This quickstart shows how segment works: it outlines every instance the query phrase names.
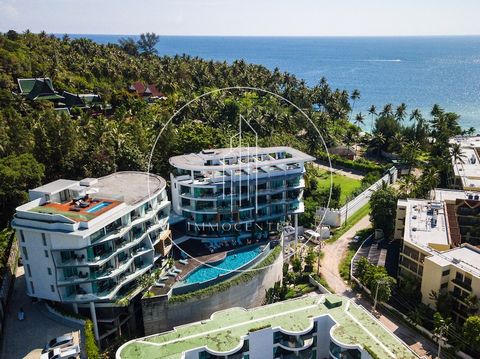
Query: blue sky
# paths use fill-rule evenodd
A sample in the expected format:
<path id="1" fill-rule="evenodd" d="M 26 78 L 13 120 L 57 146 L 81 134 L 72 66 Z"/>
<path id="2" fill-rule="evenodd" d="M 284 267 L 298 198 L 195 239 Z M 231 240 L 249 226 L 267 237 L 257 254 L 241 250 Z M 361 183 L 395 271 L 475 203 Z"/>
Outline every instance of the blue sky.
<path id="1" fill-rule="evenodd" d="M 27 28 L 35 32 L 44 30 L 50 33 L 71 33 L 134 34 L 150 31 L 163 35 L 279 35 L 303 36 L 366 35 L 462 35 L 480 34 L 480 1 L 475 0 L 283 0 L 83 0 L 0 0 L 0 32 L 12 29 L 23 31 Z"/>

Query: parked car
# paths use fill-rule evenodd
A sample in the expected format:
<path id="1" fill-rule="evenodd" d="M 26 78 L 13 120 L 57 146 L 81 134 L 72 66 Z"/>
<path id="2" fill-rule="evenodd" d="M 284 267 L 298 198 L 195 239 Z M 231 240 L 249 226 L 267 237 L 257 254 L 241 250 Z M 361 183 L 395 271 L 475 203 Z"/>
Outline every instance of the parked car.
<path id="1" fill-rule="evenodd" d="M 357 237 L 356 235 L 353 239 L 353 242 L 357 243 L 361 241 L 362 239 L 362 237 L 357 235 Z"/>
<path id="2" fill-rule="evenodd" d="M 53 349 L 60 348 L 68 347 L 73 345 L 73 335 L 71 334 L 66 334 L 61 336 L 60 336 L 49 341 L 44 348 L 42 352 L 42 353 L 46 353 Z"/>
<path id="3" fill-rule="evenodd" d="M 80 353 L 80 349 L 78 345 L 73 345 L 75 346 L 64 347 L 52 349 L 47 352 L 42 354 L 39 359 L 78 359 Z"/>

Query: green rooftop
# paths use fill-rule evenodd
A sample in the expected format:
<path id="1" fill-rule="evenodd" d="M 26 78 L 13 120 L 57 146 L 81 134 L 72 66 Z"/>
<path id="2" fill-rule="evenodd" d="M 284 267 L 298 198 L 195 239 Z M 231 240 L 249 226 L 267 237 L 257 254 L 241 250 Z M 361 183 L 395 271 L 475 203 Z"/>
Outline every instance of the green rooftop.
<path id="1" fill-rule="evenodd" d="M 178 359 L 182 357 L 182 352 L 205 346 L 215 351 L 220 352 L 230 351 L 240 345 L 241 337 L 258 328 L 270 327 L 275 328 L 279 327 L 289 332 L 298 332 L 306 330 L 311 327 L 313 318 L 329 314 L 338 324 L 333 333 L 336 340 L 345 344 L 358 344 L 381 358 L 413 359 L 418 357 L 396 337 L 382 326 L 362 308 L 358 306 L 346 298 L 335 295 L 317 295 L 303 297 L 247 310 L 240 308 L 234 308 L 214 313 L 211 319 L 178 327 L 171 331 L 161 334 L 131 341 L 119 350 L 120 358 L 125 359 L 137 358 L 150 359 L 162 358 L 167 359 Z"/>

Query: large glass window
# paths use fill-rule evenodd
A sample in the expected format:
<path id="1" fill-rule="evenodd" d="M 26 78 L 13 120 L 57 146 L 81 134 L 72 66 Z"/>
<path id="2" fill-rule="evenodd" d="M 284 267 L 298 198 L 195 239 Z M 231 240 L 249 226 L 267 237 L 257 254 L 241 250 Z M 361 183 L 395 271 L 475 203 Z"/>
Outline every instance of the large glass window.
<path id="1" fill-rule="evenodd" d="M 357 349 L 349 349 L 343 348 L 331 341 L 330 344 L 330 352 L 335 358 L 340 359 L 361 359 L 361 352 Z"/>

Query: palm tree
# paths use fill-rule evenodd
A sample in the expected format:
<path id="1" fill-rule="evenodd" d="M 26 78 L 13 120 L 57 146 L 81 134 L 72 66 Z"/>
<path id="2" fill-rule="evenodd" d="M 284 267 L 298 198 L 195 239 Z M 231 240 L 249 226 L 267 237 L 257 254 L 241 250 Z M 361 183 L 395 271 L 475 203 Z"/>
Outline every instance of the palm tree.
<path id="1" fill-rule="evenodd" d="M 376 110 L 376 109 L 375 105 L 371 105 L 370 109 L 368 111 L 371 116 L 371 132 L 373 131 L 374 115 L 377 115 Z"/>
<path id="2" fill-rule="evenodd" d="M 450 148 L 450 154 L 453 159 L 455 164 L 464 164 L 465 162 L 466 155 L 464 154 L 460 144 L 458 143 L 453 143 Z"/>
<path id="3" fill-rule="evenodd" d="M 352 103 L 351 113 L 350 116 L 350 120 L 351 120 L 353 113 L 355 105 L 356 99 L 357 101 L 360 97 L 360 93 L 359 90 L 356 89 L 355 88 L 350 96 L 350 98 L 353 102 Z"/>
<path id="4" fill-rule="evenodd" d="M 392 103 L 391 105 L 390 103 L 385 105 L 379 115 L 382 117 L 386 117 L 392 115 Z"/>
<path id="5" fill-rule="evenodd" d="M 365 119 L 364 115 L 361 112 L 356 115 L 354 120 L 354 124 L 360 127 L 360 126 L 364 125 L 364 121 Z"/>
<path id="6" fill-rule="evenodd" d="M 404 119 L 406 115 L 406 111 L 407 107 L 405 103 L 403 103 L 399 105 L 396 110 L 395 116 L 398 122 L 402 122 Z"/>
<path id="7" fill-rule="evenodd" d="M 420 178 L 421 196 L 427 196 L 430 191 L 437 187 L 439 183 L 440 178 L 440 174 L 438 170 L 435 166 L 431 165 L 427 165 L 423 170 L 422 174 Z"/>
<path id="8" fill-rule="evenodd" d="M 376 132 L 370 142 L 369 147 L 373 149 L 377 152 L 377 156 L 380 156 L 381 150 L 382 150 L 385 143 L 385 139 L 384 135 L 380 132 Z"/>

